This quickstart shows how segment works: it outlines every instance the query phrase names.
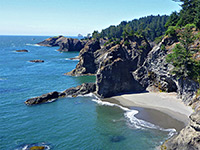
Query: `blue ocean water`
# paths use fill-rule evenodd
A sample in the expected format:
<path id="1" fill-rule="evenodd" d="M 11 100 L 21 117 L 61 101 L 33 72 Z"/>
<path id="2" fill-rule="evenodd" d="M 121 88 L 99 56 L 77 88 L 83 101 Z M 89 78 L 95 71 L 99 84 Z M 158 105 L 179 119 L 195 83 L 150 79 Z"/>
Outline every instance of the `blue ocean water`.
<path id="1" fill-rule="evenodd" d="M 62 91 L 68 88 L 79 85 L 84 82 L 94 82 L 96 78 L 87 76 L 75 77 L 62 75 L 74 69 L 78 61 L 73 61 L 66 58 L 78 56 L 78 52 L 71 52 L 61 53 L 57 51 L 58 47 L 44 47 L 33 45 L 49 37 L 41 36 L 0 36 L 0 150 L 15 150 L 26 149 L 29 144 L 36 145 L 47 145 L 50 149 L 57 150 L 144 150 L 152 150 L 168 137 L 169 132 L 158 129 L 153 127 L 147 123 L 146 127 L 142 126 L 145 122 L 134 117 L 135 111 L 128 110 L 119 106 L 100 102 L 90 95 L 86 96 L 79 96 L 75 98 L 68 97 L 60 99 L 54 102 L 35 106 L 26 106 L 23 102 L 29 98 L 53 91 Z M 45 61 L 44 63 L 32 63 L 28 60 L 41 59 Z M 29 53 L 18 53 L 14 50 L 27 49 Z"/>

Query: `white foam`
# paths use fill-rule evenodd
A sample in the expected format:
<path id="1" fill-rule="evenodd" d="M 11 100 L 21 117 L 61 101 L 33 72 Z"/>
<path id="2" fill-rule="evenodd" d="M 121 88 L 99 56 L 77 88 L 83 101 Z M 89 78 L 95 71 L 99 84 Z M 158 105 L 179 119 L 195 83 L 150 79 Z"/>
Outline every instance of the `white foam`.
<path id="1" fill-rule="evenodd" d="M 35 46 L 40 47 L 40 45 L 36 44 L 32 44 L 28 43 L 24 45 L 31 46 Z"/>
<path id="2" fill-rule="evenodd" d="M 6 78 L 0 78 L 0 81 L 7 80 Z"/>
<path id="3" fill-rule="evenodd" d="M 79 61 L 79 59 L 77 59 L 65 58 L 65 60 L 72 61 Z"/>
<path id="4" fill-rule="evenodd" d="M 146 121 L 136 118 L 135 115 L 139 113 L 137 110 L 132 110 L 128 108 L 121 106 L 117 104 L 115 104 L 108 102 L 102 101 L 99 99 L 92 99 L 92 101 L 93 101 L 100 105 L 104 105 L 114 107 L 112 106 L 117 107 L 118 107 L 123 110 L 125 111 L 124 115 L 128 122 L 131 127 L 138 129 L 154 129 L 163 131 L 168 132 L 169 132 L 168 136 L 170 137 L 174 135 L 176 132 L 176 130 L 174 129 L 164 129 L 158 126 Z"/>

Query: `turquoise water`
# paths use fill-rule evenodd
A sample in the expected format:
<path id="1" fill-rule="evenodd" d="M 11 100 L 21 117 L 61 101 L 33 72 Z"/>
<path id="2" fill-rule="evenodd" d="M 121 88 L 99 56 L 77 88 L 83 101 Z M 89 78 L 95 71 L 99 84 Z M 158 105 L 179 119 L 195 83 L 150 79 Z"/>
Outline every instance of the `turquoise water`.
<path id="1" fill-rule="evenodd" d="M 30 107 L 25 105 L 24 101 L 29 98 L 53 91 L 62 91 L 73 86 L 77 86 L 84 82 L 94 82 L 96 77 L 74 77 L 62 75 L 65 73 L 72 70 L 76 65 L 78 61 L 72 61 L 67 59 L 78 55 L 78 52 L 71 52 L 61 53 L 55 50 L 59 48 L 44 47 L 33 45 L 47 38 L 38 36 L 34 37 L 28 36 L 0 36 L 0 150 L 11 150 L 22 149 L 30 144 L 41 145 L 48 145 L 50 149 L 57 150 L 143 150 L 148 150 L 153 149 L 168 137 L 169 132 L 151 128 L 141 128 L 134 124 L 134 119 L 129 120 L 131 116 L 127 117 L 126 112 L 121 108 L 111 105 L 101 105 L 91 100 L 95 97 L 87 96 L 81 96 L 74 98 L 63 98 L 54 102 Z M 34 59 L 41 59 L 45 61 L 44 63 L 31 63 L 27 61 Z M 27 49 L 30 53 L 18 53 L 14 50 Z"/>

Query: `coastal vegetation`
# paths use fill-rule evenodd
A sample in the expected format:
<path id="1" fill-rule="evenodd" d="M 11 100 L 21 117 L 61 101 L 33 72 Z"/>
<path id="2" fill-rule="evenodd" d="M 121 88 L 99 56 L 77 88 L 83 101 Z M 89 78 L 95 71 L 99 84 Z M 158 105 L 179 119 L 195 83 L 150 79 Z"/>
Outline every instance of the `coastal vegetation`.
<path id="1" fill-rule="evenodd" d="M 135 19 L 131 21 L 123 21 L 118 25 L 117 26 L 111 25 L 111 26 L 107 28 L 102 30 L 101 32 L 95 31 L 92 33 L 92 37 L 96 39 L 99 38 L 118 39 L 119 39 L 123 38 L 126 33 L 127 35 L 127 33 L 131 35 L 134 34 L 145 36 L 148 40 L 153 41 L 154 41 L 156 37 L 159 37 L 165 33 L 166 29 L 165 25 L 167 21 L 169 16 L 165 15 L 161 16 L 160 15 L 156 16 L 150 15 L 152 16 L 143 17 L 139 19 Z"/>

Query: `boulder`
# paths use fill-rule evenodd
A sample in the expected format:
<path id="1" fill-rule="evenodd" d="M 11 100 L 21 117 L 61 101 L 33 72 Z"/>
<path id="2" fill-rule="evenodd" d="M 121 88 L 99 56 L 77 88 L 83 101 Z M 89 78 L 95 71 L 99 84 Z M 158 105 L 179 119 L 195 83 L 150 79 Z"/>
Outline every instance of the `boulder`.
<path id="1" fill-rule="evenodd" d="M 30 52 L 28 50 L 24 49 L 22 50 L 16 50 L 16 52 Z"/>

